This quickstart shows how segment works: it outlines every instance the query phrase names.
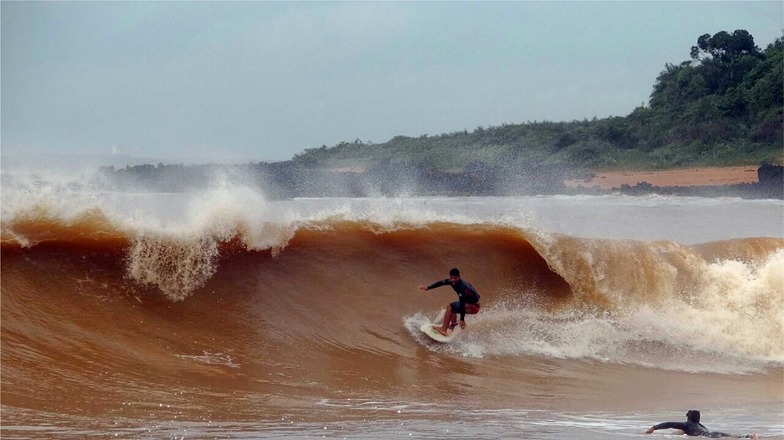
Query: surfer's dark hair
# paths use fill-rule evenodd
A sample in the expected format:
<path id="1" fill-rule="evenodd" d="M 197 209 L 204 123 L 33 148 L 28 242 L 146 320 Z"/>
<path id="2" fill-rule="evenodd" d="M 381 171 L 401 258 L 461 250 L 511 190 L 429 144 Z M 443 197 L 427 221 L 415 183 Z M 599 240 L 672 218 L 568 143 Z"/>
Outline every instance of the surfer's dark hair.
<path id="1" fill-rule="evenodd" d="M 689 410 L 686 415 L 687 416 L 687 420 L 691 422 L 698 423 L 700 422 L 700 412 L 696 410 Z"/>
<path id="2" fill-rule="evenodd" d="M 460 276 L 460 272 L 459 269 L 455 268 L 453 268 L 449 271 L 449 275 L 452 276 Z"/>

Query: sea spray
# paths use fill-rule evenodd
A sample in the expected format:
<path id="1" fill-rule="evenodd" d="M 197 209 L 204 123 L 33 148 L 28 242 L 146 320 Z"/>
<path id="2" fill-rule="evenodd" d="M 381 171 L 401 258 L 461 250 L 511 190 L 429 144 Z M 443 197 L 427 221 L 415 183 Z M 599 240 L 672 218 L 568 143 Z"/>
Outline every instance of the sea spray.
<path id="1" fill-rule="evenodd" d="M 195 290 L 200 287 L 214 274 L 217 269 L 216 261 L 219 253 L 217 243 L 213 238 L 199 236 L 177 240 L 170 237 L 141 236 L 135 239 L 128 253 L 127 273 L 130 279 L 141 285 L 153 285 L 159 288 L 166 297 L 173 301 L 183 300 Z"/>
<path id="2" fill-rule="evenodd" d="M 294 234 L 295 225 L 277 225 L 269 221 L 273 216 L 262 194 L 252 188 L 222 183 L 204 193 L 192 194 L 189 202 L 185 208 L 180 223 L 137 232 L 132 241 L 132 245 L 128 252 L 127 276 L 139 284 L 157 286 L 168 299 L 176 301 L 185 299 L 212 277 L 219 267 L 220 245 L 237 239 L 246 250 L 261 250 L 272 249 L 273 253 L 278 252 Z"/>
<path id="3" fill-rule="evenodd" d="M 731 350 L 741 355 L 753 356 L 780 362 L 784 362 L 784 250 L 779 250 L 762 262 L 758 263 L 749 261 L 729 260 L 721 260 L 705 264 L 704 270 L 700 270 L 701 279 L 694 294 L 688 296 L 688 307 L 684 307 L 683 319 L 701 324 L 702 335 L 712 347 L 725 351 Z"/>

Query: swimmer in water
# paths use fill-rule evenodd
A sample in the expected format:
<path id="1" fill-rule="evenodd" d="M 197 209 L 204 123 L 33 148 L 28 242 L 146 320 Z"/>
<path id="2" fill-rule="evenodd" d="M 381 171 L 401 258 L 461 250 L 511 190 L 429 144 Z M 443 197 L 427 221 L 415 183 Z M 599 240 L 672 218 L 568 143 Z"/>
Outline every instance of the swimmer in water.
<path id="1" fill-rule="evenodd" d="M 728 434 L 716 431 L 709 431 L 705 426 L 700 423 L 700 412 L 696 410 L 689 410 L 686 414 L 687 422 L 665 422 L 653 426 L 646 431 L 646 434 L 652 434 L 655 430 L 666 429 L 677 429 L 682 431 L 689 436 L 700 436 L 714 438 L 722 438 L 726 437 L 741 438 L 757 438 L 755 434 L 741 435 Z"/>

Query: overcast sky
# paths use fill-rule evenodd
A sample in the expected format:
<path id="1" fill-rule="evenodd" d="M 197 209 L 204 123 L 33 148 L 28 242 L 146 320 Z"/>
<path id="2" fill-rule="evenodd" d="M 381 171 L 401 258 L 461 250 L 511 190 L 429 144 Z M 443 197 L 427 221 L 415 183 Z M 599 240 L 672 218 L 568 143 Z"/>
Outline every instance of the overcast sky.
<path id="1" fill-rule="evenodd" d="M 565 121 L 626 115 L 647 101 L 656 78 L 666 64 L 689 60 L 689 50 L 701 34 L 747 29 L 761 50 L 780 36 L 784 27 L 784 2 L 495 2 L 491 3 L 353 2 L 2 2 L 2 111 L 1 144 L 3 157 L 20 153 L 113 154 L 189 162 L 285 161 L 303 150 L 357 139 L 379 143 L 398 135 L 419 136 L 531 121 Z"/>

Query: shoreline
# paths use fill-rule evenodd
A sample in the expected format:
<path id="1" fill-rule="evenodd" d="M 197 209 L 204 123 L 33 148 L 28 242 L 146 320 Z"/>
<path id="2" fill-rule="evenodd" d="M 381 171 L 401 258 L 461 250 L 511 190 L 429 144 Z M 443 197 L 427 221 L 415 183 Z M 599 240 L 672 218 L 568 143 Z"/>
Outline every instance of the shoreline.
<path id="1" fill-rule="evenodd" d="M 758 166 L 730 166 L 728 167 L 710 167 L 675 169 L 649 171 L 594 171 L 594 176 L 587 180 L 565 180 L 564 185 L 569 188 L 581 188 L 608 190 L 619 188 L 623 185 L 634 186 L 644 182 L 657 187 L 683 187 L 732 185 L 758 183 Z"/>
<path id="2" fill-rule="evenodd" d="M 710 197 L 733 196 L 748 198 L 784 198 L 784 167 L 777 165 L 710 167 L 698 167 L 658 170 L 570 170 L 554 166 L 515 171 L 496 166 L 458 171 L 392 167 L 381 168 L 362 171 L 300 167 L 289 162 L 278 164 L 257 163 L 230 167 L 217 165 L 197 166 L 143 166 L 120 169 L 102 166 L 95 181 L 111 189 L 143 187 L 166 192 L 184 192 L 206 187 L 214 172 L 232 168 L 247 177 L 242 184 L 256 186 L 272 199 L 287 199 L 297 197 L 346 197 L 395 196 L 400 194 L 401 188 L 411 195 L 482 196 L 568 194 L 600 194 L 619 191 L 627 195 L 661 194 L 665 195 Z"/>

